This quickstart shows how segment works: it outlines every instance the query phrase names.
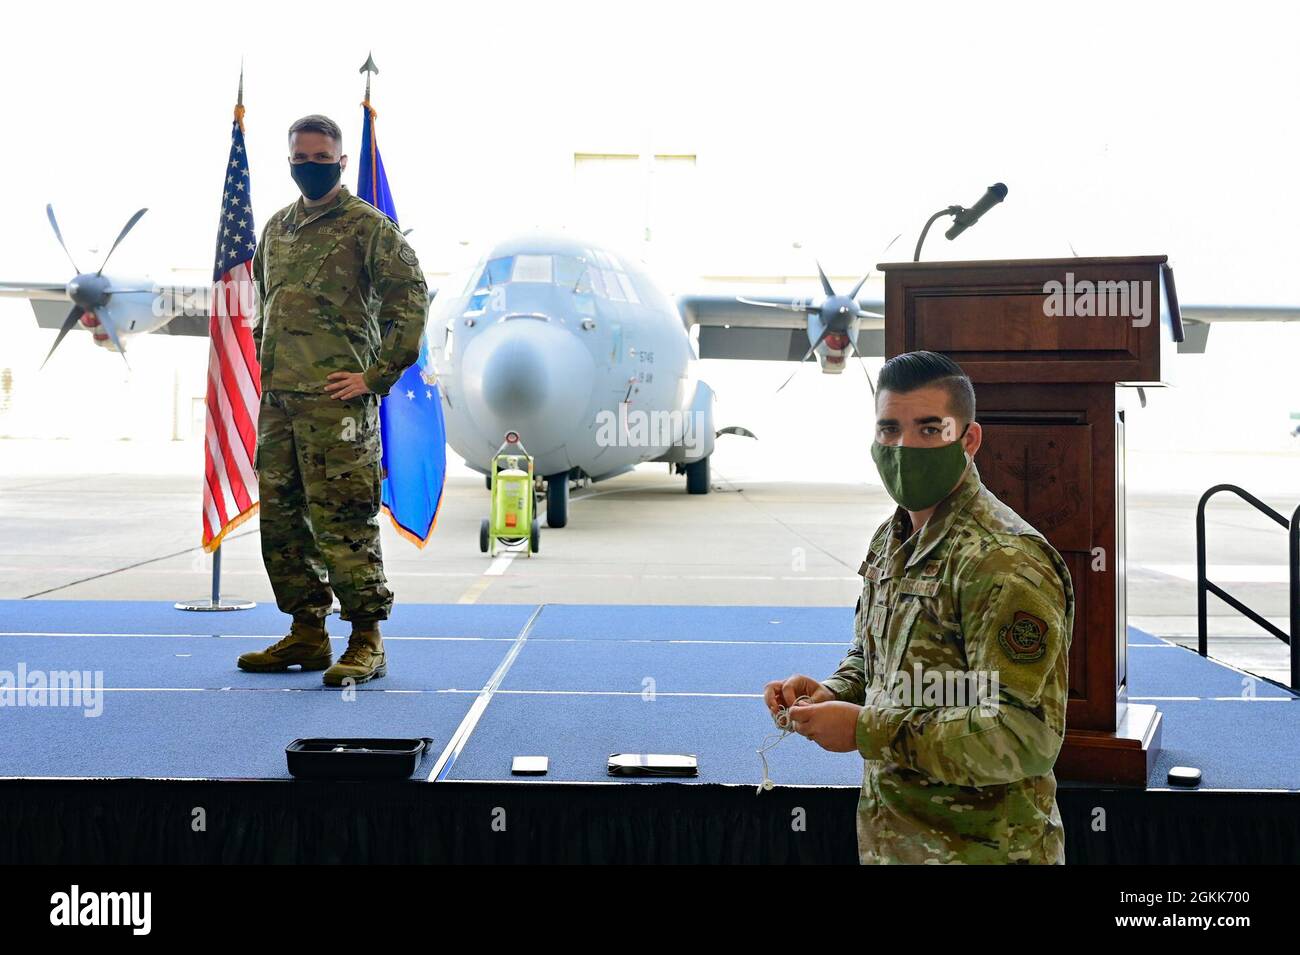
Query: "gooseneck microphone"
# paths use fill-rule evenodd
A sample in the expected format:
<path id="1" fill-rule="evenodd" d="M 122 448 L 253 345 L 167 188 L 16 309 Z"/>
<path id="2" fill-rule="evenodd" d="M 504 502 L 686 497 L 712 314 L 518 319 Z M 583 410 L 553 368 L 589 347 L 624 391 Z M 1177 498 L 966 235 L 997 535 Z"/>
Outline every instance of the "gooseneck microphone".
<path id="1" fill-rule="evenodd" d="M 948 215 L 954 216 L 954 223 L 946 233 L 946 237 L 951 240 L 973 225 L 991 208 L 1004 200 L 1008 191 L 1007 186 L 999 182 L 990 186 L 978 202 L 970 209 L 957 205 L 949 206 L 933 214 L 927 221 L 918 239 L 914 253 L 914 261 L 919 261 L 921 250 L 931 225 L 941 216 Z"/>
<path id="2" fill-rule="evenodd" d="M 991 208 L 1004 200 L 1008 191 L 1006 184 L 998 182 L 988 187 L 985 193 L 975 205 L 969 209 L 964 209 L 955 215 L 954 223 L 945 234 L 946 238 L 950 240 L 954 239 L 966 229 L 973 225 Z"/>

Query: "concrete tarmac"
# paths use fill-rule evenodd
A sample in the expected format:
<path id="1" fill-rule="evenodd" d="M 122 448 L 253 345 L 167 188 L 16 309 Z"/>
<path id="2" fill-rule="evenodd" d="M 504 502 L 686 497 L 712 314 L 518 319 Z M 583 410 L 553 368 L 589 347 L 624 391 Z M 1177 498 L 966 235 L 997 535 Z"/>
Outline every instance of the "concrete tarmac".
<path id="1" fill-rule="evenodd" d="M 789 466 L 767 479 L 743 445 L 721 446 L 713 460 L 713 493 L 691 497 L 664 465 L 653 465 L 573 492 L 568 527 L 542 530 L 540 554 L 487 557 L 478 550 L 478 528 L 489 504 L 482 477 L 453 458 L 437 528 L 428 547 L 418 551 L 382 519 L 386 570 L 398 601 L 428 603 L 571 603 L 852 606 L 860 585 L 856 572 L 871 533 L 893 508 L 878 483 L 851 483 L 821 462 L 806 471 L 837 480 L 794 480 Z M 211 591 L 211 558 L 198 547 L 201 447 L 191 441 L 142 446 L 136 442 L 0 440 L 0 598 L 177 600 L 204 597 Z M 1195 491 L 1135 488 L 1129 481 L 1129 623 L 1192 646 L 1196 645 Z M 1225 497 L 1214 505 L 1209 520 L 1211 578 L 1287 629 L 1286 532 L 1243 505 Z M 1287 646 L 1211 596 L 1210 655 L 1253 673 L 1286 682 Z M 263 602 L 274 601 L 261 561 L 257 518 L 232 531 L 223 547 L 222 592 Z M 1145 458 L 1130 473 L 1159 473 L 1161 462 Z M 1296 503 L 1277 493 L 1269 502 L 1287 514 Z"/>

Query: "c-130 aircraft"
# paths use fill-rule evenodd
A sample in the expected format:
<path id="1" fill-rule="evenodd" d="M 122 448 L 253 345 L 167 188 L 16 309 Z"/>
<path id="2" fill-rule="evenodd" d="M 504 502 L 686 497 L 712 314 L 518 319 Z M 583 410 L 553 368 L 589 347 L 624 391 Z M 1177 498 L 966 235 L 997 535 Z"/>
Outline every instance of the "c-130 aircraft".
<path id="1" fill-rule="evenodd" d="M 699 356 L 806 360 L 816 354 L 824 372 L 842 372 L 846 354 L 856 346 L 862 322 L 875 322 L 874 354 L 883 354 L 883 323 L 873 303 L 858 303 L 853 295 L 837 297 L 819 266 L 825 298 L 818 302 L 791 298 L 743 299 L 722 295 L 667 298 L 638 263 L 595 245 L 564 236 L 540 234 L 503 241 L 482 258 L 469 277 L 434 293 L 423 344 L 441 386 L 449 442 L 471 467 L 485 474 L 504 434 L 518 431 L 546 484 L 548 526 L 565 526 L 570 482 L 611 478 L 647 461 L 666 462 L 685 475 L 689 493 L 709 492 L 709 456 L 720 433 L 754 436 L 743 428 L 714 429 L 712 389 L 692 375 L 691 326 L 701 324 Z M 51 206 L 46 207 L 50 226 L 77 274 L 68 282 L 0 282 L 0 296 L 27 297 L 41 326 L 60 330 L 45 362 L 78 324 L 88 329 L 98 345 L 124 355 L 129 338 L 157 330 L 186 335 L 207 335 L 209 289 L 115 278 L 104 272 L 109 257 L 147 211 L 131 216 L 96 273 L 81 273 L 69 253 Z"/>
<path id="2" fill-rule="evenodd" d="M 517 431 L 546 483 L 548 527 L 564 527 L 571 481 L 608 479 L 645 462 L 667 463 L 686 476 L 687 492 L 701 495 L 709 491 L 709 458 L 721 433 L 754 436 L 740 426 L 715 430 L 713 389 L 694 375 L 691 325 L 700 324 L 699 357 L 803 359 L 816 355 L 824 372 L 840 372 L 865 327 L 882 334 L 881 303 L 855 300 L 866 278 L 848 295 L 837 295 L 822 272 L 824 298 L 816 302 L 791 298 L 739 299 L 732 296 L 685 296 L 673 303 L 638 263 L 598 246 L 565 236 L 537 234 L 499 242 L 471 271 L 437 293 L 426 328 L 426 344 L 442 392 L 448 441 L 472 468 L 487 473 L 504 434 Z M 881 339 L 869 353 L 883 354 Z"/>
<path id="3" fill-rule="evenodd" d="M 709 491 L 709 457 L 720 434 L 753 435 L 739 426 L 715 431 L 712 390 L 692 373 L 695 357 L 803 361 L 815 356 L 823 373 L 842 373 L 848 355 L 883 356 L 883 302 L 858 300 L 865 278 L 847 295 L 837 294 L 818 265 L 823 296 L 815 300 L 790 296 L 684 295 L 670 301 L 636 261 L 568 236 L 539 234 L 511 239 L 496 245 L 467 276 L 452 280 L 433 296 L 423 346 L 441 387 L 449 443 L 471 468 L 486 473 L 505 433 L 517 430 L 546 483 L 548 526 L 565 526 L 570 482 L 608 479 L 647 461 L 666 463 L 685 475 L 689 494 Z M 160 330 L 173 334 L 207 335 L 207 289 L 112 277 L 103 271 L 108 257 L 97 273 L 78 274 L 69 283 L 0 282 L 0 295 L 29 298 L 40 326 L 60 330 L 54 347 L 78 324 L 88 327 L 97 345 L 124 353 L 130 337 Z M 1204 351 L 1209 322 L 1300 320 L 1298 307 L 1181 304 L 1188 340 L 1179 351 Z M 113 245 L 114 250 L 143 214 L 143 209 L 130 219 Z M 64 245 L 52 208 L 46 211 L 57 240 Z M 690 333 L 699 325 L 698 356 Z"/>

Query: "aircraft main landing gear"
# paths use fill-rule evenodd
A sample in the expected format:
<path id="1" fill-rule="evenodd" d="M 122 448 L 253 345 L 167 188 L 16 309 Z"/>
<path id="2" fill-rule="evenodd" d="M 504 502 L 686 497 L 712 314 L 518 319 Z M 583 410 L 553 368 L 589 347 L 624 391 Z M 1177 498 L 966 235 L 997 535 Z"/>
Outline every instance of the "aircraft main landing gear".
<path id="1" fill-rule="evenodd" d="M 686 465 L 685 469 L 687 490 L 688 494 L 708 494 L 710 487 L 710 469 L 709 464 L 710 458 L 707 456 L 699 460 Z"/>

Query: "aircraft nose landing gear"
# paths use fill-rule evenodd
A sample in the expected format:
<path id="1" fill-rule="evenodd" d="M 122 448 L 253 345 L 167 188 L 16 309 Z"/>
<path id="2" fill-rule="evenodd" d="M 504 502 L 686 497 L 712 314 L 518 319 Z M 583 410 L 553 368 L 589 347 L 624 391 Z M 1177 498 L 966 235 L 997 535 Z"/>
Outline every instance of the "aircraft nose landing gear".
<path id="1" fill-rule="evenodd" d="M 561 528 L 566 526 L 569 500 L 569 471 L 547 476 L 546 481 L 547 510 L 546 521 L 548 527 Z"/>

